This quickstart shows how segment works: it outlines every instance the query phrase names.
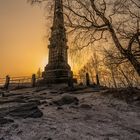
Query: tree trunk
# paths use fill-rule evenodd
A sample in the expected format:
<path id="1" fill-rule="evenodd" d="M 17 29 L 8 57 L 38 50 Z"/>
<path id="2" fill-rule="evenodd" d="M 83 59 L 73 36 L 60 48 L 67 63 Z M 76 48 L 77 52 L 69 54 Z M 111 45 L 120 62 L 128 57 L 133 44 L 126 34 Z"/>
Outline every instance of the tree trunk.
<path id="1" fill-rule="evenodd" d="M 132 87 L 133 85 L 131 82 L 133 81 L 130 82 L 129 78 L 127 76 L 121 68 L 120 66 L 119 69 L 126 81 L 129 87 Z"/>
<path id="2" fill-rule="evenodd" d="M 108 29 L 111 35 L 113 40 L 116 47 L 120 52 L 120 53 L 126 57 L 130 62 L 140 77 L 140 62 L 138 62 L 138 61 L 131 52 L 126 51 L 122 46 L 119 40 L 113 27 L 111 23 L 108 19 L 103 13 L 98 10 L 94 2 L 94 0 L 89 0 L 91 1 L 91 5 L 93 9 L 96 13 L 103 21 L 108 27 Z"/>
<path id="3" fill-rule="evenodd" d="M 111 69 L 111 74 L 114 85 L 115 88 L 117 88 L 117 84 L 115 78 L 113 69 Z"/>
<path id="4" fill-rule="evenodd" d="M 136 59 L 132 53 L 128 52 L 126 52 L 125 55 L 130 62 L 131 63 L 138 74 L 140 77 L 140 62 Z"/>
<path id="5" fill-rule="evenodd" d="M 97 86 L 100 86 L 99 76 L 100 75 L 96 74 L 96 82 Z"/>

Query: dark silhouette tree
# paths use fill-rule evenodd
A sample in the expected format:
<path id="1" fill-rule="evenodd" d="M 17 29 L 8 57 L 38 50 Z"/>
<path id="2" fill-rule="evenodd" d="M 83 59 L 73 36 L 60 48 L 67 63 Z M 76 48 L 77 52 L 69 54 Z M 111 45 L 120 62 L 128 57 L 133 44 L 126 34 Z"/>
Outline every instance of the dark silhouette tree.
<path id="1" fill-rule="evenodd" d="M 81 0 L 67 0 L 67 5 L 65 5 L 67 18 L 66 23 L 67 21 L 66 25 L 70 27 L 72 33 L 75 32 L 76 34 L 74 43 L 79 43 L 78 47 L 81 46 L 79 49 L 92 45 L 96 42 L 102 39 L 108 39 L 112 38 L 113 41 L 115 46 L 124 57 L 126 59 L 130 62 L 140 77 L 140 30 L 139 26 L 140 22 L 139 1 L 125 0 L 116 0 L 112 1 L 108 0 L 89 0 L 85 1 Z M 81 41 L 84 44 L 86 45 L 81 45 Z"/>

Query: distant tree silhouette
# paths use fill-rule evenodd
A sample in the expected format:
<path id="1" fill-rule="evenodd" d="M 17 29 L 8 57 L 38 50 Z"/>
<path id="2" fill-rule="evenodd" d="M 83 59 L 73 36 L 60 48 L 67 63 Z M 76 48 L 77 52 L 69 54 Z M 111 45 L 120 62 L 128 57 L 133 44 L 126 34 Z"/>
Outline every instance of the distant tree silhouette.
<path id="1" fill-rule="evenodd" d="M 41 78 L 42 76 L 42 72 L 40 67 L 37 72 L 37 78 Z"/>

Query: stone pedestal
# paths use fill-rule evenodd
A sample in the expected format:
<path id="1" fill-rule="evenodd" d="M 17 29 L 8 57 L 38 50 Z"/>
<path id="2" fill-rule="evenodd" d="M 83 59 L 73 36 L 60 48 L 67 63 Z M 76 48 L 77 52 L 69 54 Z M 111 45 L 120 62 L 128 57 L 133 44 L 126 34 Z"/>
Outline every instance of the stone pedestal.
<path id="1" fill-rule="evenodd" d="M 48 64 L 45 68 L 45 71 L 43 73 L 43 77 L 46 83 L 67 83 L 69 78 L 69 76 L 71 73 L 70 66 L 67 64 L 56 65 L 52 65 Z"/>

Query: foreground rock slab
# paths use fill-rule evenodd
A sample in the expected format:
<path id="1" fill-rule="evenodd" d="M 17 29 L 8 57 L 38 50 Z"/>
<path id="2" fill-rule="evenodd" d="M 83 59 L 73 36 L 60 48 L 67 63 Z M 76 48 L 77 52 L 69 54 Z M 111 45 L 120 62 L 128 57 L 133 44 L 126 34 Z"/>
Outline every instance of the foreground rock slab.
<path id="1" fill-rule="evenodd" d="M 37 92 L 34 92 L 35 89 L 25 89 L 17 91 L 10 92 L 11 96 L 8 97 L 8 99 L 17 99 L 16 96 L 24 97 L 23 100 L 27 102 L 24 103 L 14 102 L 0 104 L 0 116 L 4 118 L 14 120 L 14 123 L 6 123 L 0 126 L 0 140 L 50 140 L 99 140 L 140 140 L 140 106 L 133 104 L 133 102 L 129 103 L 122 99 L 118 98 L 114 98 L 114 95 L 120 95 L 117 90 L 113 93 L 107 90 L 98 92 L 91 88 L 77 90 L 72 92 L 66 91 L 62 94 L 58 94 L 64 91 L 58 90 L 54 93 L 55 86 L 54 88 L 41 91 Z M 37 114 L 36 110 L 43 112 L 43 116 L 38 118 L 33 118 L 33 113 Z M 55 100 L 58 104 L 54 104 L 50 105 Z M 137 94 L 134 94 L 134 97 L 137 97 Z M 38 105 L 38 99 L 41 102 Z M 138 97 L 134 99 L 138 101 Z M 3 100 L 3 97 L 0 98 Z"/>
<path id="2" fill-rule="evenodd" d="M 8 119 L 3 117 L 0 117 L 0 125 L 12 123 L 15 122 L 11 119 Z"/>
<path id="3" fill-rule="evenodd" d="M 73 104 L 71 103 L 75 104 L 78 104 L 79 101 L 77 97 L 72 96 L 68 95 L 65 95 L 60 98 L 60 99 L 53 101 L 53 103 L 60 106 L 68 104 Z"/>
<path id="4" fill-rule="evenodd" d="M 15 108 L 9 112 L 9 115 L 13 117 L 29 118 L 37 118 L 42 117 L 43 113 L 39 110 L 37 105 L 33 103 L 28 103 L 24 105 L 22 105 L 20 106 Z"/>
<path id="5" fill-rule="evenodd" d="M 0 110 L 0 116 L 8 116 L 8 115 L 13 117 L 26 118 L 38 118 L 43 116 L 43 114 L 39 109 L 37 105 L 38 104 L 32 103 L 28 103 L 24 104 L 20 104 L 17 106 L 12 107 L 3 109 Z"/>

